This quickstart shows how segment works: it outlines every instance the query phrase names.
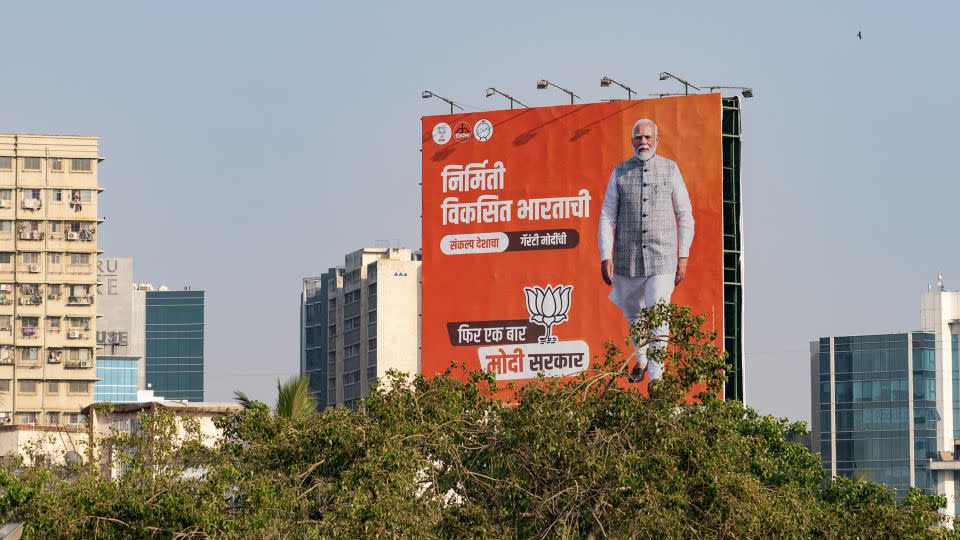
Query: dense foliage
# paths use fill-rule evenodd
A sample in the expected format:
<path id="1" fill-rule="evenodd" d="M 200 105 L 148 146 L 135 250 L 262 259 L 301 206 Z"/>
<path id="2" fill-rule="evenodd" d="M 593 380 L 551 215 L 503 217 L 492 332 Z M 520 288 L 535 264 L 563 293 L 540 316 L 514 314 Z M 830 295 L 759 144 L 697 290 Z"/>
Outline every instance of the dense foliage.
<path id="1" fill-rule="evenodd" d="M 633 332 L 643 342 L 652 338 L 650 329 L 669 318 L 673 335 L 665 356 L 668 376 L 645 395 L 623 381 L 630 357 L 611 346 L 592 371 L 569 383 L 544 378 L 517 390 L 512 404 L 488 397 L 501 388 L 486 374 L 454 369 L 448 377 L 404 379 L 397 374 L 371 395 L 360 411 L 329 409 L 319 414 L 274 414 L 266 405 L 248 401 L 246 410 L 220 419 L 226 437 L 216 448 L 204 448 L 195 429 L 178 442 L 172 417 L 165 413 L 142 417 L 139 431 L 102 441 L 94 455 L 111 455 L 120 480 L 103 479 L 104 459 L 78 466 L 23 466 L 0 471 L 0 518 L 25 521 L 32 538 L 365 538 L 369 537 L 538 538 L 677 538 L 814 537 L 823 538 L 949 537 L 952 531 L 937 527 L 943 499 L 912 492 L 899 504 L 887 488 L 867 482 L 829 478 L 817 457 L 789 438 L 804 431 L 804 425 L 760 415 L 739 403 L 716 399 L 723 377 L 723 353 L 713 345 L 716 336 L 701 329 L 702 320 L 681 307 L 658 305 Z"/>

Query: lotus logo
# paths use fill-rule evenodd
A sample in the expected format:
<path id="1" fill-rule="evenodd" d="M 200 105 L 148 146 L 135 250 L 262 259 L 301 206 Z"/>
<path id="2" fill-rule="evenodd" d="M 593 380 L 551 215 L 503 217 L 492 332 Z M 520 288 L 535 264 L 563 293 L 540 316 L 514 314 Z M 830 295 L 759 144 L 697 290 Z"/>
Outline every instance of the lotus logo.
<path id="1" fill-rule="evenodd" d="M 571 295 L 573 286 L 558 285 L 554 287 L 549 285 L 545 288 L 537 286 L 524 288 L 527 309 L 530 315 L 530 321 L 545 327 L 546 331 L 544 335 L 538 338 L 539 343 L 555 343 L 559 340 L 552 334 L 552 327 L 568 320 L 568 314 L 571 304 Z"/>

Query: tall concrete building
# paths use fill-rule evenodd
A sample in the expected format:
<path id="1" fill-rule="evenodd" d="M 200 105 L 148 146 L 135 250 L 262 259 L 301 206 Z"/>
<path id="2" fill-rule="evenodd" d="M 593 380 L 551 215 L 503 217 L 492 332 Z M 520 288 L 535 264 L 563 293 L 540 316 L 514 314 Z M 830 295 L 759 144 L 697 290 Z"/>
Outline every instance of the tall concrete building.
<path id="1" fill-rule="evenodd" d="M 366 248 L 346 255 L 344 267 L 331 269 L 321 276 L 304 279 L 301 301 L 301 373 L 309 376 L 311 389 L 319 398 L 321 407 L 340 405 L 352 407 L 361 399 L 367 396 L 373 383 L 390 369 L 417 374 L 420 370 L 420 254 L 405 248 Z"/>
<path id="2" fill-rule="evenodd" d="M 942 280 L 935 289 L 923 294 L 921 301 L 921 326 L 919 331 L 881 335 L 825 337 L 811 343 L 812 425 L 813 446 L 820 451 L 823 465 L 835 475 L 865 474 L 868 478 L 896 487 L 901 497 L 909 486 L 947 496 L 946 515 L 957 516 L 960 485 L 956 476 L 960 470 L 960 317 L 960 292 L 943 290 Z"/>
<path id="3" fill-rule="evenodd" d="M 96 379 L 95 353 L 96 309 L 95 302 L 98 213 L 98 141 L 95 137 L 0 134 L 0 424 L 80 425 L 81 409 L 93 400 L 93 384 Z"/>
<path id="4" fill-rule="evenodd" d="M 100 380 L 94 384 L 94 401 L 133 402 L 138 401 L 138 391 L 145 389 L 145 292 L 135 287 L 133 280 L 133 260 L 129 258 L 97 258 L 97 273 L 99 284 L 97 288 L 98 329 L 96 333 L 97 351 L 97 376 Z"/>

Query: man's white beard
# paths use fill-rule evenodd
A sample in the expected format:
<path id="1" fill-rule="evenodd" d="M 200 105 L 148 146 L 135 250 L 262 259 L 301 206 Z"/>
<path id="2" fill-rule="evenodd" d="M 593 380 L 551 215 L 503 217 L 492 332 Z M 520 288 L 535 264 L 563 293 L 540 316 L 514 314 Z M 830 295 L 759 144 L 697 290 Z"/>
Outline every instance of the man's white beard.
<path id="1" fill-rule="evenodd" d="M 652 158 L 655 153 L 655 149 L 644 150 L 638 149 L 636 152 L 636 156 L 642 161 L 646 161 Z"/>

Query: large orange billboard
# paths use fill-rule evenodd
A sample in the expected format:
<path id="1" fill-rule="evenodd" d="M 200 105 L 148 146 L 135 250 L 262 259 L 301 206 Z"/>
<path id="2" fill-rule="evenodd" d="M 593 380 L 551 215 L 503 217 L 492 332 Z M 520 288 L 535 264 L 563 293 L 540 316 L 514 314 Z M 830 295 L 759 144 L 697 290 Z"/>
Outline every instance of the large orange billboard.
<path id="1" fill-rule="evenodd" d="M 719 93 L 668 98 L 432 116 L 422 119 L 423 260 L 422 265 L 422 372 L 427 375 L 444 372 L 453 363 L 491 371 L 502 381 L 521 382 L 539 376 L 572 376 L 589 368 L 609 340 L 622 345 L 630 321 L 642 307 L 664 297 L 706 316 L 706 325 L 723 336 L 722 184 L 721 99 Z"/>

